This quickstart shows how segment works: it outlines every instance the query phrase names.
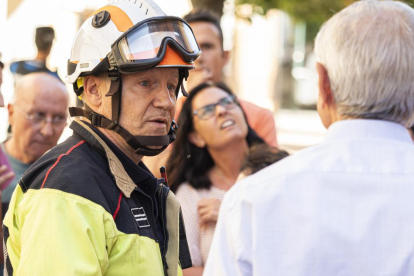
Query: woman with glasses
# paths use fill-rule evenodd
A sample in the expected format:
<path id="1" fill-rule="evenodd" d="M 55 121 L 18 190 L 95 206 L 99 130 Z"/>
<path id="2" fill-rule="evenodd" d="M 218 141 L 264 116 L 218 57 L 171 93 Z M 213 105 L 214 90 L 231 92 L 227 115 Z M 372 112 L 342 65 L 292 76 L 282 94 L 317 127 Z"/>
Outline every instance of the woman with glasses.
<path id="1" fill-rule="evenodd" d="M 181 203 L 193 267 L 183 271 L 185 276 L 192 275 L 202 275 L 204 265 L 206 261 L 212 240 L 219 209 L 224 195 L 236 181 L 250 146 L 259 143 L 264 143 L 248 125 L 244 114 L 239 104 L 230 89 L 222 83 L 203 83 L 193 89 L 184 104 L 178 120 L 179 127 L 173 149 L 167 164 L 169 182 L 171 190 L 175 192 L 177 197 Z"/>

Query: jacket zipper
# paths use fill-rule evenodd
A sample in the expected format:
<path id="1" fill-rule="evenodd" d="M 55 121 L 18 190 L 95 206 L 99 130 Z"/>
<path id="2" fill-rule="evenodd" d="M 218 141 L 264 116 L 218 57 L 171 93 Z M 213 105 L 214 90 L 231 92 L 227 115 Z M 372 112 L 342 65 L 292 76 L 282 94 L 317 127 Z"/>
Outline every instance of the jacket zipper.
<path id="1" fill-rule="evenodd" d="M 162 184 L 160 191 L 161 189 L 160 200 L 160 205 L 162 221 L 163 233 L 164 234 L 163 257 L 165 260 L 165 265 L 168 270 L 168 265 L 166 261 L 166 253 L 168 250 L 168 245 L 169 235 L 166 229 L 166 218 L 165 207 L 166 209 L 165 202 L 163 193 L 164 189 Z"/>
<path id="2" fill-rule="evenodd" d="M 142 192 L 137 188 L 133 189 L 137 191 L 146 197 L 150 199 L 151 204 L 152 216 L 152 221 L 151 225 L 152 231 L 153 231 L 156 238 L 156 242 L 158 243 L 160 242 L 159 240 L 155 218 L 154 204 L 152 198 L 143 192 Z M 168 269 L 166 261 L 165 256 L 162 251 L 165 251 L 160 249 L 160 251 L 163 265 L 164 275 L 167 276 L 168 276 L 167 269 Z M 165 229 L 164 225 L 163 226 L 163 232 L 165 235 Z M 162 188 L 161 190 L 161 195 L 162 193 Z M 163 222 L 162 224 L 164 224 L 164 222 L 163 220 Z M 165 236 L 164 239 L 165 241 Z"/>
<path id="3" fill-rule="evenodd" d="M 158 186 L 160 187 L 159 203 L 160 207 L 159 208 L 161 211 L 159 215 L 161 215 L 162 220 L 162 224 L 164 239 L 163 249 L 162 254 L 162 258 L 165 269 L 165 272 L 167 276 L 168 265 L 166 259 L 166 254 L 168 247 L 168 234 L 166 230 L 166 221 L 164 209 L 163 186 L 163 185 Z"/>

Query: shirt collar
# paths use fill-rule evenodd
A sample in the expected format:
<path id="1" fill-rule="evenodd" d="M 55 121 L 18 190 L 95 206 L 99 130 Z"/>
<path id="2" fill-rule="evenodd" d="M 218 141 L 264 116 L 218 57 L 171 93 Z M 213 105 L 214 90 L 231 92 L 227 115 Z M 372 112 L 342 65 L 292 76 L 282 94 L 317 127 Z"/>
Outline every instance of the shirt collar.
<path id="1" fill-rule="evenodd" d="M 406 128 L 400 124 L 388 121 L 381 120 L 363 119 L 352 119 L 348 120 L 343 120 L 336 122 L 329 127 L 326 137 L 325 141 L 341 140 L 360 139 L 380 139 L 393 140 L 410 143 L 414 143 L 413 142 Z"/>

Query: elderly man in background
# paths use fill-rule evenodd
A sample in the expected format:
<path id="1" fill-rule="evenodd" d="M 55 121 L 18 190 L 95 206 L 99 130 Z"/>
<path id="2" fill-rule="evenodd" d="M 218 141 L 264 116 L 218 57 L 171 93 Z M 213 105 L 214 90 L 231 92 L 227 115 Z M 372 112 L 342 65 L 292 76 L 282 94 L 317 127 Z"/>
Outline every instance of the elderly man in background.
<path id="1" fill-rule="evenodd" d="M 6 213 L 12 194 L 20 178 L 33 162 L 40 158 L 44 153 L 56 145 L 67 123 L 68 93 L 63 83 L 55 77 L 47 73 L 33 73 L 22 77 L 16 85 L 13 101 L 8 106 L 9 123 L 12 127 L 12 137 L 0 145 L 8 158 L 12 168 L 15 173 L 15 177 L 11 184 L 3 191 L 2 198 L 3 215 Z"/>
<path id="2" fill-rule="evenodd" d="M 367 0 L 356 2 L 334 16 L 322 27 L 316 39 L 315 51 L 318 58 L 319 89 L 318 110 L 323 123 L 328 130 L 325 142 L 317 146 L 302 151 L 243 180 L 229 191 L 222 204 L 215 235 L 204 275 L 413 275 L 414 267 L 414 181 L 414 148 L 407 129 L 414 122 L 414 9 L 400 2 Z"/>
<path id="3" fill-rule="evenodd" d="M 0 199 L 1 197 L 1 191 L 8 187 L 14 177 L 14 173 L 12 169 L 11 168 L 10 164 L 6 155 L 2 150 L 0 147 Z M 2 78 L 2 70 L 4 69 L 4 65 L 0 60 L 0 107 L 4 107 L 4 101 L 3 96 L 1 92 Z M 0 251 L 1 249 L 0 256 L 0 275 L 3 275 L 3 269 L 4 265 L 3 256 L 3 249 L 1 244 L 0 247 Z M 0 208 L 0 219 L 2 222 L 2 216 L 1 205 Z M 0 237 L 3 238 L 3 233 L 1 228 L 0 231 Z"/>
<path id="4" fill-rule="evenodd" d="M 1 148 L 0 149 L 0 190 L 4 190 L 10 183 L 14 177 L 14 174 L 7 157 L 5 153 L 3 152 Z M 4 69 L 4 65 L 0 60 L 0 108 L 5 106 L 4 105 L 4 100 L 3 96 L 1 92 L 2 80 L 3 79 L 2 70 Z M 0 194 L 1 196 L 1 191 Z M 1 211 L 1 206 L 0 209 Z"/>

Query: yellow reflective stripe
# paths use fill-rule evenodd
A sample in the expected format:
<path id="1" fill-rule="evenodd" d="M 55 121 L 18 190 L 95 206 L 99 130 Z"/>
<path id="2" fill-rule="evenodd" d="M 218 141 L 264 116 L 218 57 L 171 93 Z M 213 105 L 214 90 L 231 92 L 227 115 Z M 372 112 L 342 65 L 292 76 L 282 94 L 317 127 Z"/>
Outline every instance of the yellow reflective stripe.
<path id="1" fill-rule="evenodd" d="M 82 197 L 53 189 L 30 190 L 23 194 L 18 185 L 13 195 L 9 211 L 6 216 L 4 223 L 9 229 L 10 236 L 6 244 L 15 275 L 103 275 L 163 275 L 163 267 L 159 247 L 153 239 L 135 234 L 127 234 L 119 232 L 111 215 L 102 206 Z"/>
<path id="2" fill-rule="evenodd" d="M 158 244 L 154 240 L 147 237 L 134 234 L 127 234 L 119 233 L 114 239 L 112 247 L 108 248 L 110 264 L 106 273 L 106 275 L 164 275 L 161 256 Z"/>

